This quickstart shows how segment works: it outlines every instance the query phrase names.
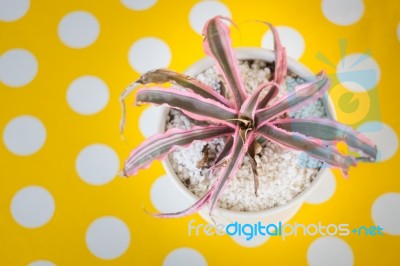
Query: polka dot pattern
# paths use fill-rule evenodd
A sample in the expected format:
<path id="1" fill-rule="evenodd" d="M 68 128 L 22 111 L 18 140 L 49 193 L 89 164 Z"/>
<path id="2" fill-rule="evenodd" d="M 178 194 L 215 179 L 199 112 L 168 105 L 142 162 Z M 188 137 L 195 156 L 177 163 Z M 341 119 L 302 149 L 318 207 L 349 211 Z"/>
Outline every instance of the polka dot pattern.
<path id="1" fill-rule="evenodd" d="M 338 265 L 349 266 L 353 265 L 354 261 L 354 256 L 352 250 L 347 243 L 343 240 L 337 237 L 321 237 L 312 242 L 307 252 L 307 257 L 308 265 L 313 266 L 331 266 Z"/>
<path id="2" fill-rule="evenodd" d="M 69 47 L 78 49 L 87 47 L 94 43 L 98 37 L 100 33 L 100 26 L 98 21 L 96 17 L 90 13 L 86 11 L 74 11 L 64 16 L 58 26 L 58 35 L 63 44 Z"/>
<path id="3" fill-rule="evenodd" d="M 159 68 L 164 68 L 168 67 L 171 61 L 171 51 L 168 45 L 162 40 L 158 38 L 154 37 L 146 37 L 138 40 L 130 47 L 128 55 L 128 59 L 131 66 L 134 70 L 142 74 L 148 71 L 153 70 Z"/>
<path id="4" fill-rule="evenodd" d="M 361 19 L 365 9 L 363 0 L 322 0 L 322 11 L 325 17 L 331 22 L 337 25 L 344 26 L 352 25 L 357 22 Z"/>
<path id="5" fill-rule="evenodd" d="M 156 4 L 157 0 L 121 0 L 122 4 L 126 7 L 130 9 L 138 11 L 145 10 L 150 8 L 154 5 Z"/>
<path id="6" fill-rule="evenodd" d="M 8 22 L 12 22 L 20 19 L 28 12 L 30 5 L 30 0 L 0 0 L 0 21 Z"/>
<path id="7" fill-rule="evenodd" d="M 377 121 L 372 121 L 362 124 L 357 130 L 361 132 L 376 144 L 378 152 L 377 159 L 379 161 L 383 161 L 388 160 L 396 154 L 398 150 L 398 137 L 395 131 L 388 125 L 384 123 Z"/>
<path id="8" fill-rule="evenodd" d="M 175 212 L 181 211 L 191 206 L 192 202 L 181 193 L 176 186 L 172 182 L 168 176 L 161 176 L 154 182 L 151 188 L 150 194 L 151 200 L 153 204 L 157 209 L 160 212 L 166 213 Z"/>
<path id="9" fill-rule="evenodd" d="M 162 265 L 165 266 L 188 265 L 195 266 L 206 266 L 207 262 L 202 254 L 194 249 L 190 248 L 179 248 L 175 250 L 171 252 L 170 252 L 164 260 Z"/>
<path id="10" fill-rule="evenodd" d="M 49 222 L 53 215 L 55 210 L 55 203 L 53 198 L 49 191 L 42 187 L 38 186 L 28 186 L 18 191 L 14 196 L 11 203 L 11 212 L 14 219 L 18 224 L 24 227 L 29 228 L 35 228 L 40 227 L 44 225 Z"/>
<path id="11" fill-rule="evenodd" d="M 94 76 L 83 76 L 73 81 L 68 88 L 67 95 L 67 101 L 72 110 L 79 114 L 86 115 L 91 115 L 97 113 L 103 109 L 107 105 L 109 98 L 109 92 L 107 84 L 99 78 Z"/>
<path id="12" fill-rule="evenodd" d="M 3 132 L 3 141 L 8 150 L 15 155 L 24 156 L 32 155 L 40 150 L 44 144 L 46 140 L 46 130 L 42 122 L 37 118 L 33 116 L 29 115 L 22 115 L 12 119 L 12 120 L 8 122 Z"/>
<path id="13" fill-rule="evenodd" d="M 30 266 L 55 266 L 57 265 L 49 261 L 42 260 L 38 260 L 33 262 L 32 262 L 27 265 Z"/>
<path id="14" fill-rule="evenodd" d="M 6 85 L 13 88 L 20 87 L 24 86 L 28 84 L 34 79 L 37 74 L 38 70 L 38 63 L 36 57 L 29 51 L 25 49 L 15 48 L 17 49 L 12 49 L 4 53 L 0 58 L 0 81 Z"/>
<path id="15" fill-rule="evenodd" d="M 375 224 L 382 227 L 384 232 L 393 235 L 400 235 L 400 214 L 398 210 L 400 209 L 400 193 L 385 193 L 377 198 L 374 202 L 372 206 L 371 215 L 372 213 L 372 218 Z"/>
<path id="16" fill-rule="evenodd" d="M 118 218 L 114 217 L 102 217 L 95 220 L 88 228 L 86 235 L 86 244 L 92 254 L 100 259 L 109 260 L 115 259 L 119 257 L 124 254 L 129 247 L 131 239 L 130 230 L 124 222 Z"/>
<path id="17" fill-rule="evenodd" d="M 226 5 L 219 1 L 215 1 L 211 0 L 212 1 L 200 1 L 195 5 L 192 8 L 189 15 L 189 20 L 191 28 L 198 34 L 202 34 L 203 28 L 207 20 L 219 15 L 220 16 L 231 18 L 231 13 Z"/>
<path id="18" fill-rule="evenodd" d="M 295 29 L 291 27 L 285 26 L 276 26 L 281 41 L 283 45 L 286 49 L 287 55 L 295 59 L 299 59 L 303 55 L 305 48 L 305 43 L 304 39 L 300 33 L 300 32 Z M 264 34 L 262 38 L 261 45 L 264 48 L 272 50 L 274 49 L 273 38 L 272 32 L 269 30 Z"/>
<path id="19" fill-rule="evenodd" d="M 400 42 L 400 22 L 397 27 L 397 37 Z"/>
<path id="20" fill-rule="evenodd" d="M 172 4 L 168 1 L 150 0 L 86 1 L 71 0 L 51 6 L 42 1 L 20 0 L 0 0 L 1 41 L 0 46 L 0 162 L 1 168 L 0 195 L 0 234 L 3 238 L 1 265 L 8 264 L 36 266 L 113 264 L 195 266 L 224 264 L 213 243 L 230 251 L 228 261 L 235 265 L 262 265 L 267 260 L 270 265 L 383 265 L 395 265 L 400 260 L 399 245 L 400 180 L 397 174 L 399 122 L 395 107 L 398 98 L 396 66 L 400 37 L 399 17 L 389 15 L 396 13 L 397 0 L 386 0 L 385 4 L 361 0 L 322 0 L 304 5 L 302 1 L 289 0 L 284 2 L 201 0 Z M 159 106 L 132 107 L 136 91 L 127 99 L 127 128 L 124 140 L 119 139 L 119 121 L 121 112 L 118 100 L 123 89 L 142 74 L 155 68 L 169 68 L 180 73 L 203 56 L 201 35 L 206 21 L 216 15 L 232 18 L 241 30 L 232 29 L 234 47 L 247 46 L 273 48 L 272 33 L 263 25 L 248 22 L 254 20 L 265 20 L 275 24 L 290 57 L 301 60 L 313 72 L 325 68 L 333 84 L 329 92 L 340 121 L 360 130 L 378 146 L 378 163 L 361 165 L 350 172 L 349 181 L 327 171 L 299 211 L 289 222 L 307 223 L 310 212 L 313 220 L 327 224 L 339 221 L 350 224 L 350 229 L 357 225 L 382 226 L 384 235 L 374 239 L 355 235 L 294 237 L 283 242 L 275 237 L 255 237 L 249 241 L 243 237 L 188 235 L 188 221 L 195 219 L 195 225 L 207 223 L 197 214 L 181 219 L 155 219 L 143 211 L 142 207 L 155 212 L 173 212 L 185 209 L 192 203 L 166 175 L 159 162 L 129 178 L 118 177 L 121 167 L 120 158 L 127 158 L 131 150 L 143 139 L 155 134 L 161 121 Z M 367 252 L 369 240 L 383 245 L 374 245 L 374 252 Z M 361 195 L 362 202 L 349 200 L 348 195 Z M 282 256 L 282 243 L 290 256 Z M 373 14 L 389 14 L 379 19 Z M 54 253 L 54 246 L 61 247 Z"/>
<path id="21" fill-rule="evenodd" d="M 80 178 L 85 182 L 92 185 L 103 185 L 113 180 L 117 173 L 120 165 L 119 158 L 115 151 L 110 147 L 106 145 L 102 144 L 93 144 L 84 148 L 79 154 L 76 160 L 76 170 Z"/>

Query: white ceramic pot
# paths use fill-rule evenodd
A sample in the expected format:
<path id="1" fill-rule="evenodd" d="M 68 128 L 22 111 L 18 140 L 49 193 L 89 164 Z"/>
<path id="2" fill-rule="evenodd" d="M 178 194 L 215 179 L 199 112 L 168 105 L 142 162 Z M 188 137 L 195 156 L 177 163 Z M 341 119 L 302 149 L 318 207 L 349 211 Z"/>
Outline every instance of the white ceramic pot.
<path id="1" fill-rule="evenodd" d="M 307 197 L 313 190 L 318 189 L 318 185 L 324 172 L 328 170 L 327 167 L 322 166 L 318 174 L 313 181 L 310 187 L 303 191 L 292 200 L 286 204 L 262 211 L 250 212 L 241 212 L 218 208 L 213 209 L 213 218 L 217 224 L 221 224 L 226 225 L 234 222 L 243 223 L 254 223 L 261 222 L 276 223 L 280 222 L 285 223 L 297 213 Z M 274 52 L 264 48 L 240 48 L 236 49 L 236 55 L 239 60 L 263 60 L 269 62 L 273 62 L 275 57 Z M 198 199 L 179 179 L 173 169 L 167 156 L 163 161 L 163 165 L 169 177 L 178 189 L 190 202 L 194 202 Z M 297 74 L 308 81 L 315 79 L 315 75 L 306 67 L 302 64 L 294 59 L 288 58 L 288 70 Z M 214 65 L 213 59 L 207 57 L 193 64 L 185 73 L 190 76 L 195 76 Z M 323 97 L 323 101 L 328 117 L 332 118 L 336 117 L 333 105 L 327 94 Z M 165 130 L 165 124 L 166 118 L 169 112 L 169 108 L 161 107 L 161 122 L 158 129 L 158 133 L 163 133 Z M 209 213 L 208 207 L 204 207 L 199 213 L 207 222 L 212 223 Z"/>

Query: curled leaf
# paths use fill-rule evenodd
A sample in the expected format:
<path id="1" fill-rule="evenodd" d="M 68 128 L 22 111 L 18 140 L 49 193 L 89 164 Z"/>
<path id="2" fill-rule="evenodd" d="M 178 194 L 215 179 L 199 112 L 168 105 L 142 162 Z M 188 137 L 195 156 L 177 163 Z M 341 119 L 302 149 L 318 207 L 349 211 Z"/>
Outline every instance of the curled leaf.
<path id="1" fill-rule="evenodd" d="M 153 71 L 148 72 L 141 76 L 137 83 L 143 84 L 147 84 L 152 83 L 161 84 L 170 82 L 179 86 L 182 88 L 191 90 L 195 93 L 207 99 L 211 99 L 223 104 L 228 107 L 232 107 L 232 103 L 231 103 L 225 98 L 220 94 L 219 94 L 212 88 L 192 77 L 182 74 L 166 69 L 158 69 Z"/>

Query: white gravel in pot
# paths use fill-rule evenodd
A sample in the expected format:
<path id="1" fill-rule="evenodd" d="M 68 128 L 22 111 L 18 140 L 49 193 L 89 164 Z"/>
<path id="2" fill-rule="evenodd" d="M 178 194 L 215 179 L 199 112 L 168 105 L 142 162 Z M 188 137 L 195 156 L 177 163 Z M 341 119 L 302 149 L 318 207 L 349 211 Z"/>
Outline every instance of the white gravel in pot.
<path id="1" fill-rule="evenodd" d="M 222 208 L 238 211 L 259 211 L 282 205 L 292 200 L 297 195 L 310 186 L 322 165 L 320 161 L 311 158 L 305 153 L 287 149 L 277 144 L 268 141 L 262 148 L 261 152 L 255 157 L 259 182 L 259 188 L 256 196 L 254 189 L 254 180 L 249 159 L 246 155 L 240 170 L 225 189 L 219 199 L 218 206 Z M 208 165 L 202 168 L 197 168 L 198 162 L 204 157 L 203 150 L 207 143 L 209 165 L 224 148 L 224 138 L 217 138 L 209 142 L 197 141 L 187 148 L 181 148 L 169 155 L 170 162 L 178 177 L 192 193 L 200 197 L 206 193 L 210 186 L 215 180 L 215 176 L 207 177 Z M 262 61 L 239 61 L 239 67 L 245 82 L 246 90 L 250 93 L 260 84 L 268 80 L 271 76 L 270 66 Z M 194 126 L 193 121 L 179 111 L 171 109 L 166 122 L 166 129 L 175 128 L 188 129 Z M 321 117 L 327 115 L 321 99 L 296 112 L 287 114 L 291 117 L 301 118 L 308 117 Z M 199 80 L 220 92 L 220 83 L 214 68 L 210 68 L 197 76 Z M 288 74 L 276 100 L 285 95 L 287 91 L 292 91 L 294 86 L 306 82 L 294 74 Z"/>

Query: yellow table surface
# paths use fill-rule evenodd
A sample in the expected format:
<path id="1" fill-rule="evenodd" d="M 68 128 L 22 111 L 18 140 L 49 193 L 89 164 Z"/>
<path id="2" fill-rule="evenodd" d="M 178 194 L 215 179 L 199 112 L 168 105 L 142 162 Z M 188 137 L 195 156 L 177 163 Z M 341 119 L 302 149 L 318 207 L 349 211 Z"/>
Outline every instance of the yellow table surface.
<path id="1" fill-rule="evenodd" d="M 235 0 L 218 1 L 128 0 L 117 1 L 72 0 L 66 1 L 0 0 L 0 132 L 0 265 L 163 265 L 329 265 L 340 265 L 400 265 L 400 179 L 398 143 L 400 128 L 399 104 L 400 34 L 400 3 L 395 0 L 382 1 L 366 0 L 285 1 Z M 119 137 L 120 106 L 118 101 L 121 91 L 148 67 L 167 67 L 180 72 L 204 56 L 201 36 L 196 31 L 204 19 L 218 13 L 230 16 L 240 26 L 240 37 L 236 30 L 231 31 L 235 46 L 261 46 L 268 28 L 261 24 L 243 22 L 256 19 L 268 21 L 278 26 L 289 55 L 296 58 L 315 72 L 325 68 L 333 83 L 330 93 L 338 114 L 338 120 L 357 128 L 374 120 L 378 131 L 369 133 L 380 149 L 380 163 L 362 164 L 351 170 L 349 178 L 345 180 L 337 170 L 333 170 L 334 178 L 325 177 L 326 195 L 313 195 L 320 204 L 305 204 L 290 223 L 348 224 L 352 227 L 381 225 L 384 229 L 384 236 L 340 236 L 325 238 L 301 235 L 284 240 L 272 237 L 259 243 L 233 239 L 228 236 L 188 236 L 188 222 L 194 218 L 196 224 L 204 222 L 198 215 L 177 219 L 157 219 L 145 214 L 143 207 L 153 211 L 168 206 L 177 195 L 167 178 L 160 162 L 153 163 L 151 167 L 128 179 L 117 177 L 117 173 L 131 150 L 145 139 L 141 133 L 151 126 L 151 114 L 139 120 L 146 107 L 132 107 L 133 97 L 129 98 L 126 142 Z M 337 71 L 342 68 L 344 72 L 371 70 L 375 78 L 367 89 L 355 93 L 337 79 Z M 148 62 L 137 61 L 150 50 L 155 49 Z M 346 56 L 345 64 L 338 63 Z"/>

